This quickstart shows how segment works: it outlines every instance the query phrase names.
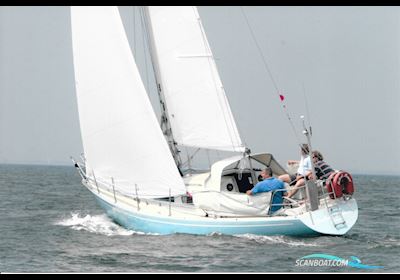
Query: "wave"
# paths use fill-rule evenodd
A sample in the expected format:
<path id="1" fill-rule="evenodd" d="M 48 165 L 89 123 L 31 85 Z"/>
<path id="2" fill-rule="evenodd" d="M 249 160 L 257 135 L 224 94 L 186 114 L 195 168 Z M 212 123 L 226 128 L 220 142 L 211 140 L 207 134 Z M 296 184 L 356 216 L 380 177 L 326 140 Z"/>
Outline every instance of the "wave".
<path id="1" fill-rule="evenodd" d="M 323 246 L 320 244 L 316 244 L 314 241 L 310 242 L 305 242 L 303 239 L 302 241 L 298 240 L 285 236 L 263 236 L 251 234 L 242 234 L 238 235 L 235 235 L 235 237 L 247 239 L 253 241 L 260 243 L 269 244 L 282 244 L 295 247 L 318 247 Z"/>
<path id="2" fill-rule="evenodd" d="M 364 247 L 368 249 L 383 248 L 393 248 L 400 247 L 400 239 L 398 235 L 395 236 L 388 234 L 381 235 L 377 234 L 370 234 L 352 233 L 354 234 L 349 234 L 344 236 L 343 238 L 346 239 L 359 242 L 361 245 L 362 243 Z"/>
<path id="3" fill-rule="evenodd" d="M 134 231 L 126 229 L 116 224 L 104 214 L 100 215 L 93 216 L 89 215 L 82 215 L 79 213 L 71 213 L 71 216 L 56 222 L 55 225 L 59 225 L 69 227 L 75 230 L 82 231 L 80 230 L 87 231 L 93 233 L 100 234 L 108 236 L 113 236 L 120 235 L 125 236 L 137 234 L 143 235 L 146 233 Z"/>
<path id="4" fill-rule="evenodd" d="M 374 240 L 374 242 L 368 246 L 367 245 L 367 249 L 386 248 L 390 248 L 392 249 L 400 247 L 400 240 L 395 238 L 385 238 L 381 240 Z"/>

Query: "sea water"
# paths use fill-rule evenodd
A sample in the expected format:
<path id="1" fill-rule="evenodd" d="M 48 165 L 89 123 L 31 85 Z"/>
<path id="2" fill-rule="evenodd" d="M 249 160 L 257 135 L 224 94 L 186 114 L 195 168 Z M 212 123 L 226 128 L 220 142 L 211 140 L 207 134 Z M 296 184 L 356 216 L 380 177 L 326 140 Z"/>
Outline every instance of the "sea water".
<path id="1" fill-rule="evenodd" d="M 359 205 L 359 218 L 355 226 L 344 236 L 323 236 L 307 238 L 280 236 L 266 236 L 244 235 L 231 236 L 216 234 L 206 236 L 183 234 L 164 235 L 148 234 L 127 230 L 111 221 L 97 204 L 92 194 L 81 185 L 80 178 L 73 167 L 5 165 L 0 165 L 0 272 L 86 272 L 99 273 L 104 272 L 151 273 L 195 273 L 230 272 L 234 273 L 265 272 L 357 272 L 400 272 L 400 206 L 399 199 L 400 177 L 390 176 L 354 175 L 356 191 L 355 196 Z M 374 270 L 343 266 L 297 266 L 299 258 L 312 254 L 326 254 L 348 259 L 352 256 L 357 257 L 363 264 L 382 267 Z"/>

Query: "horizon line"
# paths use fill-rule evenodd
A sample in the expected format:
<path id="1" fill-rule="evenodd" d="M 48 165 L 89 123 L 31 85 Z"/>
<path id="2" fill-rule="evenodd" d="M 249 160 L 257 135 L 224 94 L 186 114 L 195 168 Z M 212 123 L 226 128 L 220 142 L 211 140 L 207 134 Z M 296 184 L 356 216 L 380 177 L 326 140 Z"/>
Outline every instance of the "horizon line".
<path id="1" fill-rule="evenodd" d="M 58 167 L 56 166 L 62 167 L 60 166 L 67 167 L 74 167 L 72 161 L 69 165 L 67 162 L 52 162 L 50 163 L 37 161 L 39 162 L 27 162 L 11 161 L 9 162 L 5 161 L 0 161 L 0 165 L 16 165 L 27 166 L 25 165 L 32 166 L 46 166 L 50 167 L 53 166 Z M 349 172 L 353 175 L 365 175 L 386 176 L 400 176 L 400 174 L 394 173 L 379 173 L 375 171 L 371 172 L 367 172 L 363 173 L 359 171 L 355 171 L 357 172 Z"/>

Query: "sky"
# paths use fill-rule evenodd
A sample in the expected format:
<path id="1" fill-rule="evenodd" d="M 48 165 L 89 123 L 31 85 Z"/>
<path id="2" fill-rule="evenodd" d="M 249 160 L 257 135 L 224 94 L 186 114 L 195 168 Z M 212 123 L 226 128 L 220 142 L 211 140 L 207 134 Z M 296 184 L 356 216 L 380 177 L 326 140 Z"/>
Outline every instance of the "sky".
<path id="1" fill-rule="evenodd" d="M 307 142 L 302 133 L 301 115 L 305 116 L 313 131 L 312 147 L 321 151 L 327 161 L 335 168 L 363 174 L 400 174 L 400 7 L 242 7 L 251 29 L 247 24 L 241 7 L 198 7 L 234 117 L 242 139 L 253 152 L 270 152 L 284 167 L 288 159 L 299 159 L 298 142 Z M 55 164 L 70 164 L 70 156 L 78 157 L 83 152 L 75 93 L 69 7 L 45 7 L 0 7 L 0 163 Z M 139 19 L 132 7 L 120 7 L 120 13 L 130 42 L 156 112 L 158 108 L 155 92 L 138 32 L 134 25 Z M 265 67 L 260 53 L 251 35 L 252 31 L 275 81 L 285 98 L 287 110 L 296 132 L 292 128 Z"/>

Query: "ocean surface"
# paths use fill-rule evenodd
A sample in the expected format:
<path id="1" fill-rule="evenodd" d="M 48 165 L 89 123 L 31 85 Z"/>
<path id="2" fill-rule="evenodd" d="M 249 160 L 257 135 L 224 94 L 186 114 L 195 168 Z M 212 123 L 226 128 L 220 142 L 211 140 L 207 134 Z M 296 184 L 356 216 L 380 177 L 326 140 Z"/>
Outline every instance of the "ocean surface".
<path id="1" fill-rule="evenodd" d="M 356 190 L 355 196 L 359 205 L 359 220 L 347 235 L 340 237 L 324 236 L 308 238 L 277 236 L 263 236 L 247 235 L 229 236 L 217 234 L 202 236 L 183 234 L 165 235 L 152 235 L 127 230 L 114 223 L 104 215 L 91 193 L 81 185 L 79 176 L 73 167 L 0 165 L 0 271 L 15 273 L 33 272 L 56 273 L 97 273 L 108 272 L 145 273 L 229 273 L 304 272 L 375 273 L 400 272 L 400 177 L 390 176 L 354 175 Z M 296 260 L 311 254 L 328 254 L 347 259 L 355 255 L 363 264 L 384 267 L 372 270 L 351 267 L 313 266 L 296 266 Z"/>

